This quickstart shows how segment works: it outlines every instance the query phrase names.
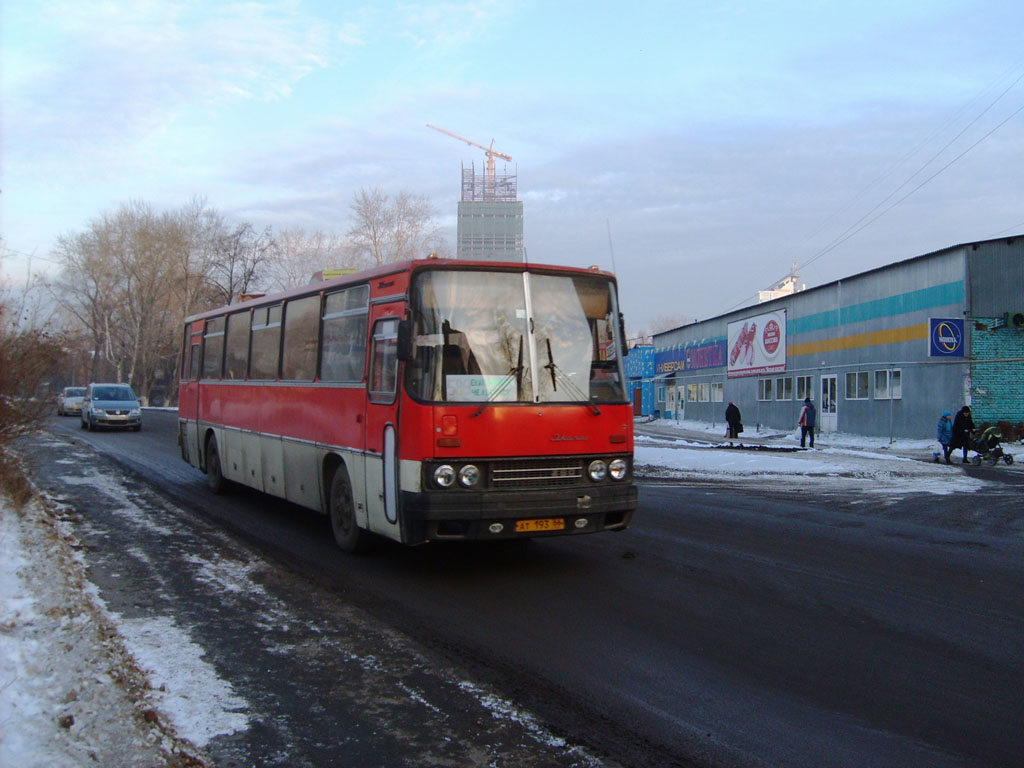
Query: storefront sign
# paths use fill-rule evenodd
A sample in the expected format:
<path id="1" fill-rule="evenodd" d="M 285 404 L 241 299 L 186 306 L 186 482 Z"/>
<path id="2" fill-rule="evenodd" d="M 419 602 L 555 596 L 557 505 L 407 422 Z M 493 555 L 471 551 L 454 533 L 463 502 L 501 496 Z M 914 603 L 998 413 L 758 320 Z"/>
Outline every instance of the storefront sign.
<path id="1" fill-rule="evenodd" d="M 929 357 L 965 357 L 964 346 L 964 318 L 947 319 L 943 318 L 929 318 Z"/>

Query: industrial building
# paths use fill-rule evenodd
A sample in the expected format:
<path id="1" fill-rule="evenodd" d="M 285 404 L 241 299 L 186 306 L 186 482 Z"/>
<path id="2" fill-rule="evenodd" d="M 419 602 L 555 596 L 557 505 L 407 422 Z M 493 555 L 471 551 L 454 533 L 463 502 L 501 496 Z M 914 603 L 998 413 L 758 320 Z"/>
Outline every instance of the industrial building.
<path id="1" fill-rule="evenodd" d="M 809 289 L 781 295 L 763 303 L 655 335 L 652 416 L 723 423 L 725 403 L 736 402 L 749 432 L 757 425 L 770 430 L 794 430 L 805 396 L 813 398 L 819 413 L 818 431 L 878 436 L 931 438 L 940 414 L 970 404 L 976 424 L 1007 422 L 1017 426 L 1024 418 L 1024 235 L 953 246 Z M 642 404 L 642 387 L 648 376 L 633 379 L 634 393 Z"/>

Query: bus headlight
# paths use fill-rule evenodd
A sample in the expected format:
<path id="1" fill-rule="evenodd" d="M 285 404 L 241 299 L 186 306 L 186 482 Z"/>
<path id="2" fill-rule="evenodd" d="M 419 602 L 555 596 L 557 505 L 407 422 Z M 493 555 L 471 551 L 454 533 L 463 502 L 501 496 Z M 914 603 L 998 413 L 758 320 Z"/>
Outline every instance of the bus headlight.
<path id="1" fill-rule="evenodd" d="M 617 481 L 621 480 L 626 476 L 628 468 L 627 462 L 624 459 L 618 458 L 613 460 L 609 464 L 609 474 L 611 475 L 612 479 Z"/>
<path id="2" fill-rule="evenodd" d="M 480 478 L 480 474 L 479 469 L 475 466 L 470 464 L 462 467 L 459 471 L 458 475 L 459 483 L 464 487 L 469 488 L 475 486 L 478 482 Z"/>
<path id="3" fill-rule="evenodd" d="M 434 470 L 433 477 L 434 481 L 439 487 L 446 488 L 450 487 L 455 482 L 455 470 L 449 465 L 441 465 Z"/>
<path id="4" fill-rule="evenodd" d="M 591 480 L 596 481 L 603 480 L 607 475 L 607 466 L 603 460 L 595 460 L 590 463 L 588 470 L 588 474 Z"/>

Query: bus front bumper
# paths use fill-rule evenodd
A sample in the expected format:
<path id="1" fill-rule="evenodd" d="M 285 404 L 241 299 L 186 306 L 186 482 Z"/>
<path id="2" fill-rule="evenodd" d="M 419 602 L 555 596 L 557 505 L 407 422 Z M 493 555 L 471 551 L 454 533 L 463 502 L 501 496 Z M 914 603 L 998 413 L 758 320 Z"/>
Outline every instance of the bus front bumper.
<path id="1" fill-rule="evenodd" d="M 403 541 L 409 545 L 433 541 L 476 540 L 494 540 L 580 534 L 627 529 L 637 505 L 637 487 L 631 484 L 565 488 L 559 490 L 480 492 L 453 490 L 449 491 L 403 492 L 401 502 Z"/>

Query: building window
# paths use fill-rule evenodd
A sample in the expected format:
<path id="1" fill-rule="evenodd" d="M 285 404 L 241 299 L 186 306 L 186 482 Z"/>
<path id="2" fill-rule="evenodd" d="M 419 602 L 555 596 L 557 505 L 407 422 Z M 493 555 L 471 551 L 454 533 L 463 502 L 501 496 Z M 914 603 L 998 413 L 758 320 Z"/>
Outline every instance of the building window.
<path id="1" fill-rule="evenodd" d="M 761 379 L 758 383 L 759 387 L 758 396 L 758 401 L 769 401 L 773 399 L 772 394 L 772 389 L 773 379 Z"/>
<path id="2" fill-rule="evenodd" d="M 697 385 L 692 383 L 686 385 L 686 396 L 688 402 L 698 402 L 698 389 Z"/>
<path id="3" fill-rule="evenodd" d="M 698 384 L 698 396 L 700 402 L 710 402 L 710 384 L 706 382 Z"/>
<path id="4" fill-rule="evenodd" d="M 796 396 L 798 400 L 802 401 L 809 397 L 813 398 L 812 377 L 810 376 L 800 376 L 796 378 Z"/>
<path id="5" fill-rule="evenodd" d="M 656 400 L 659 402 L 664 402 L 666 397 L 666 385 L 658 385 L 656 388 Z"/>
<path id="6" fill-rule="evenodd" d="M 890 370 L 875 370 L 875 378 L 874 399 L 901 399 L 902 395 L 901 380 L 901 369 L 892 369 Z"/>
<path id="7" fill-rule="evenodd" d="M 869 375 L 867 371 L 859 371 L 846 373 L 846 400 L 866 400 L 869 396 Z"/>
<path id="8" fill-rule="evenodd" d="M 785 378 L 780 378 L 775 381 L 776 387 L 775 396 L 777 400 L 793 400 L 793 380 L 790 376 Z"/>
<path id="9" fill-rule="evenodd" d="M 721 382 L 711 382 L 711 396 L 712 402 L 724 402 L 724 384 Z"/>

